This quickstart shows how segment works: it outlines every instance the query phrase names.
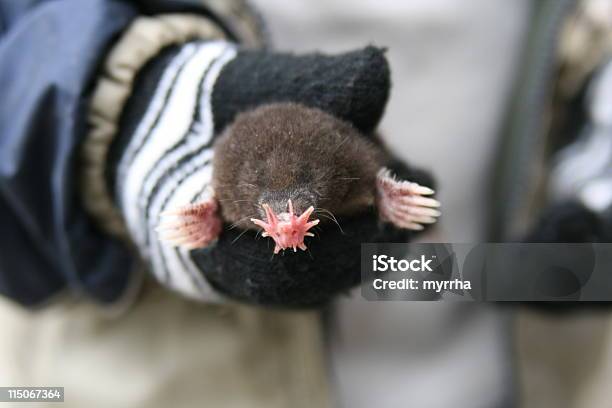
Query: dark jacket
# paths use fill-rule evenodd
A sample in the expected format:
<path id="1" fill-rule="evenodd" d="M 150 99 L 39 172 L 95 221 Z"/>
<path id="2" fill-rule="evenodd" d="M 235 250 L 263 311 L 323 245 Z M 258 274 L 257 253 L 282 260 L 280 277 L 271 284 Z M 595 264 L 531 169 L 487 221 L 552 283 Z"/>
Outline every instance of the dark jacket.
<path id="1" fill-rule="evenodd" d="M 94 0 L 0 0 L 0 86 L 2 98 L 0 105 L 0 275 L 0 292 L 25 305 L 37 305 L 64 289 L 70 289 L 74 293 L 88 295 L 101 302 L 113 302 L 123 293 L 135 264 L 126 247 L 102 234 L 84 212 L 77 190 L 78 146 L 86 134 L 85 112 L 97 70 L 112 42 L 138 14 L 175 11 L 196 10 L 209 16 L 212 12 L 187 1 L 154 1 L 138 2 Z"/>

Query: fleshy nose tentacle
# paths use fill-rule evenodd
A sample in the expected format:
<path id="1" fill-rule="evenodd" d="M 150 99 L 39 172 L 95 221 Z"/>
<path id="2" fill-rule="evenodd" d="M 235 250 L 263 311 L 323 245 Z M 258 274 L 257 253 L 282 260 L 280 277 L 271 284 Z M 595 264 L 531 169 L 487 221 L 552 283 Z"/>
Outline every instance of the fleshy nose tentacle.
<path id="1" fill-rule="evenodd" d="M 268 204 L 262 204 L 266 217 L 266 221 L 258 219 L 251 218 L 251 221 L 264 230 L 261 236 L 273 238 L 275 245 L 274 253 L 292 247 L 295 253 L 299 247 L 302 251 L 307 249 L 304 240 L 306 236 L 311 237 L 315 235 L 308 230 L 319 223 L 318 218 L 308 222 L 310 215 L 314 212 L 314 207 L 310 207 L 299 216 L 295 215 L 292 201 L 288 199 L 288 206 L 289 212 L 276 215 L 272 209 Z"/>

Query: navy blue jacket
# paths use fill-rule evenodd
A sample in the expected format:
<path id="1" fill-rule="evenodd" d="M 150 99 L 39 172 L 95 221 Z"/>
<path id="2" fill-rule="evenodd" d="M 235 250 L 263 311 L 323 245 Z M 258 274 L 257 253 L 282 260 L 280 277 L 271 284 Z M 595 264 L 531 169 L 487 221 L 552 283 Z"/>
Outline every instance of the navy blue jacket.
<path id="1" fill-rule="evenodd" d="M 112 302 L 120 296 L 128 283 L 130 271 L 135 267 L 134 259 L 122 244 L 103 235 L 84 212 L 78 193 L 78 146 L 86 132 L 85 114 L 98 67 L 116 38 L 137 15 L 144 13 L 182 11 L 196 7 L 188 1 L 150 1 L 136 2 L 101 0 L 0 0 L 0 152 L 0 293 L 28 306 L 38 305 L 63 290 L 90 296 L 103 303 Z M 198 8 L 202 13 L 209 14 L 207 10 Z"/>

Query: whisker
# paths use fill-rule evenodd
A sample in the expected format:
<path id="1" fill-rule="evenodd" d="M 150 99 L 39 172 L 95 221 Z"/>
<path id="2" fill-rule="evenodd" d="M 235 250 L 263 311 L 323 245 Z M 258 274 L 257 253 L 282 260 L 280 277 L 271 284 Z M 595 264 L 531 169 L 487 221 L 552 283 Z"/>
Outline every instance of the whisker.
<path id="1" fill-rule="evenodd" d="M 245 199 L 241 200 L 227 199 L 223 199 L 225 200 L 217 200 L 221 202 L 228 201 L 230 201 L 235 203 L 236 202 L 249 202 L 254 203 L 254 201 Z"/>
<path id="2" fill-rule="evenodd" d="M 219 184 L 215 185 L 215 187 L 219 187 L 238 186 L 246 186 L 257 187 L 253 184 L 249 183 L 241 183 L 237 184 L 233 183 L 228 183 L 226 184 Z"/>
<path id="3" fill-rule="evenodd" d="M 314 226 L 312 229 L 312 230 L 317 232 L 313 238 L 317 238 L 319 241 L 321 236 L 320 232 L 322 231 L 322 230 L 320 226 Z"/>
<path id="4" fill-rule="evenodd" d="M 235 238 L 231 243 L 232 245 L 247 232 L 246 228 L 243 232 L 238 235 L 239 236 Z"/>
<path id="5" fill-rule="evenodd" d="M 233 229 L 239 226 L 238 225 L 238 224 L 245 220 L 252 218 L 254 218 L 254 216 L 247 216 L 238 220 L 230 225 L 229 229 Z"/>
<path id="6" fill-rule="evenodd" d="M 349 137 L 347 136 L 342 140 L 341 140 L 337 146 L 335 148 L 333 152 L 334 153 L 342 147 L 349 139 Z"/>
<path id="7" fill-rule="evenodd" d="M 338 227 L 343 235 L 345 233 L 344 232 L 337 219 L 332 212 L 324 208 L 320 207 L 319 207 L 315 209 L 315 213 L 329 219 L 335 223 Z M 330 215 L 328 216 L 324 215 L 326 214 Z"/>
<path id="8" fill-rule="evenodd" d="M 309 248 L 307 248 L 307 251 L 311 259 L 314 260 L 314 258 Z"/>
<path id="9" fill-rule="evenodd" d="M 338 227 L 342 234 L 344 234 L 344 232 L 343 230 L 337 221 L 333 218 L 325 214 L 319 214 L 319 216 L 323 217 L 330 220 L 331 221 L 335 223 Z"/>

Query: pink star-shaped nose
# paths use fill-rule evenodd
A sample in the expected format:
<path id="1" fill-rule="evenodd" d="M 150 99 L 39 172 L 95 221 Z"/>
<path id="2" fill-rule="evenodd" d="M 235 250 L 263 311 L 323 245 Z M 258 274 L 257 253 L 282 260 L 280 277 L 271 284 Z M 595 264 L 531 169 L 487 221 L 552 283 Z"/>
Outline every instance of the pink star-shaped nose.
<path id="1" fill-rule="evenodd" d="M 310 232 L 307 231 L 319 223 L 318 219 L 307 221 L 314 210 L 312 206 L 302 213 L 299 217 L 295 215 L 291 200 L 288 201 L 289 212 L 276 215 L 269 205 L 262 204 L 267 220 L 263 221 L 259 219 L 251 218 L 252 222 L 264 229 L 263 237 L 271 237 L 275 242 L 274 254 L 278 253 L 282 249 L 293 248 L 295 253 L 297 248 L 303 250 L 307 249 L 304 240 L 305 236 L 315 236 Z"/>

